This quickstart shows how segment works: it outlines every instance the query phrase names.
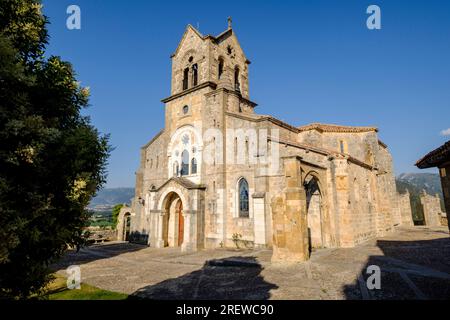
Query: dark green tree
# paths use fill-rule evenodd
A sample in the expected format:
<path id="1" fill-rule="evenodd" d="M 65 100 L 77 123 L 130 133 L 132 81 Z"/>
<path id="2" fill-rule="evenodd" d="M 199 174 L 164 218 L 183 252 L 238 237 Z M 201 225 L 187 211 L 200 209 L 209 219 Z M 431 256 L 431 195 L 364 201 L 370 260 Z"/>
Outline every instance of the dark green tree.
<path id="1" fill-rule="evenodd" d="M 35 0 L 0 0 L 0 295 L 12 298 L 25 298 L 40 291 L 52 278 L 48 266 L 62 255 L 69 246 L 83 245 L 82 231 L 90 216 L 85 207 L 106 180 L 106 164 L 110 151 L 108 136 L 102 135 L 90 124 L 89 118 L 81 115 L 81 110 L 88 106 L 89 90 L 80 86 L 70 63 L 62 61 L 59 57 L 45 58 L 44 52 L 48 37 L 46 28 L 47 20 L 41 12 L 41 3 Z"/>

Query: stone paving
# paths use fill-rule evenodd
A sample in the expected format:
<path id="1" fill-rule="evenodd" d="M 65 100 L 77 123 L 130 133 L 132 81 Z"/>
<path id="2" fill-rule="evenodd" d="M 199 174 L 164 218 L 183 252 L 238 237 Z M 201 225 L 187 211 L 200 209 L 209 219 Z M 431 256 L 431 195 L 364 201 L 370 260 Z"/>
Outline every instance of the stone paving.
<path id="1" fill-rule="evenodd" d="M 237 250 L 229 249 L 207 250 L 191 253 L 183 253 L 177 248 L 156 249 L 127 243 L 112 243 L 86 248 L 77 253 L 69 252 L 54 268 L 64 275 L 67 267 L 74 264 L 80 265 L 82 281 L 104 289 L 126 293 L 132 296 L 155 299 L 337 299 L 450 299 L 450 240 L 447 227 L 413 227 L 398 229 L 395 233 L 363 244 L 355 248 L 322 249 L 312 253 L 311 260 L 306 263 L 284 264 L 270 262 L 271 250 Z M 381 270 L 381 290 L 367 290 L 366 281 L 369 276 L 366 272 L 369 265 L 379 266 Z"/>

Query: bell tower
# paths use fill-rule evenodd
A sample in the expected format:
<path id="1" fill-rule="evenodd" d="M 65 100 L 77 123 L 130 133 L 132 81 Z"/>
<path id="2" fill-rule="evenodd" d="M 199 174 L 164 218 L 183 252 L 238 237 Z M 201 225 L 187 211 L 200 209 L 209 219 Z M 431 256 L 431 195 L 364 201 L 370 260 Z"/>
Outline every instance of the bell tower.
<path id="1" fill-rule="evenodd" d="M 223 32 L 217 36 L 203 35 L 196 29 L 192 26 L 188 25 L 176 50 L 172 55 L 172 66 L 171 95 L 173 95 L 195 87 L 207 81 L 210 81 L 216 84 L 238 92 L 245 98 L 249 99 L 248 72 L 248 66 L 250 62 L 246 57 L 233 31 L 231 16 L 228 19 L 228 28 Z"/>
<path id="2" fill-rule="evenodd" d="M 249 78 L 248 74 L 250 62 L 245 55 L 232 28 L 231 16 L 228 20 L 227 29 L 217 36 L 203 35 L 192 26 L 188 25 L 176 50 L 171 56 L 172 62 L 171 85 L 171 96 L 162 100 L 166 106 L 166 128 L 171 132 L 184 124 L 201 125 L 200 120 L 205 114 L 206 109 L 214 108 L 216 113 L 223 111 L 252 113 L 256 104 L 249 100 Z M 222 91 L 227 96 L 226 101 L 219 106 L 211 106 L 210 96 L 212 92 Z"/>

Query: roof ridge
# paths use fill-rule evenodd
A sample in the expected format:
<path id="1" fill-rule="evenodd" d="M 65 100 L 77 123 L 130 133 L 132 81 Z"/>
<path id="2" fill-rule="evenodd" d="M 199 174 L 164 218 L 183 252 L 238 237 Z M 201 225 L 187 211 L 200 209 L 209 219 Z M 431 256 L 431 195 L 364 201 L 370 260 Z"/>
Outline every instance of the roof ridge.
<path id="1" fill-rule="evenodd" d="M 419 160 L 417 161 L 415 165 L 421 169 L 423 169 L 435 166 L 436 162 L 440 161 L 439 157 L 449 157 L 450 155 L 450 140 L 449 140 L 442 145 L 428 153 L 423 157 Z"/>
<path id="2" fill-rule="evenodd" d="M 332 131 L 341 132 L 361 132 L 374 131 L 378 132 L 378 128 L 373 126 L 354 126 L 334 124 L 318 123 L 311 123 L 309 124 L 297 127 L 300 131 L 314 130 L 314 129 L 326 132 L 334 132 Z"/>

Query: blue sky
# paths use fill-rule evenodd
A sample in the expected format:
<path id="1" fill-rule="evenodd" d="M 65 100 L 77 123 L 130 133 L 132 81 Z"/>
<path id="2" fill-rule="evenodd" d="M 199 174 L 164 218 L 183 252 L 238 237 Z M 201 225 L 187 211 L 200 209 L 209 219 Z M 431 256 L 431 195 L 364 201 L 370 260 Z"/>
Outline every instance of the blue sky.
<path id="1" fill-rule="evenodd" d="M 91 88 L 91 105 L 84 113 L 90 115 L 93 123 L 102 132 L 111 134 L 111 143 L 115 148 L 109 161 L 107 187 L 134 187 L 135 172 L 138 167 L 140 147 L 150 140 L 164 126 L 164 105 L 159 101 L 170 94 L 171 53 L 176 49 L 187 24 L 198 27 L 203 34 L 218 34 L 227 28 L 227 16 L 233 16 L 233 27 L 247 56 L 253 62 L 250 66 L 250 96 L 259 105 L 256 111 L 262 114 L 270 114 L 293 125 L 300 125 L 312 122 L 336 123 L 346 125 L 374 125 L 380 128 L 379 137 L 389 146 L 394 158 L 396 174 L 419 171 L 413 165 L 418 158 L 450 139 L 440 134 L 442 130 L 450 128 L 450 1 L 363 1 L 359 0 L 335 1 L 193 1 L 43 0 L 44 12 L 49 18 L 50 43 L 47 54 L 58 55 L 72 63 L 82 84 Z M 368 30 L 366 26 L 366 9 L 372 3 L 381 7 L 382 30 Z M 81 8 L 81 30 L 67 30 L 66 25 L 66 8 L 74 3 Z"/>

